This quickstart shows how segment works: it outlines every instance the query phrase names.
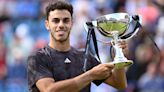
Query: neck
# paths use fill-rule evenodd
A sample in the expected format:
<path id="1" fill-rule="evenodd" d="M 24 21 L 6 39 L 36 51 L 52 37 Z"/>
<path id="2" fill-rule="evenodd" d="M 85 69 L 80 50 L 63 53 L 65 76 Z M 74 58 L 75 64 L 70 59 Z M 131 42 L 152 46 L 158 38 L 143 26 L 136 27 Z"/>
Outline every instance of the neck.
<path id="1" fill-rule="evenodd" d="M 53 39 L 51 37 L 50 40 L 49 46 L 54 49 L 58 51 L 69 51 L 71 47 L 70 44 L 69 39 L 63 42 L 51 40 Z"/>

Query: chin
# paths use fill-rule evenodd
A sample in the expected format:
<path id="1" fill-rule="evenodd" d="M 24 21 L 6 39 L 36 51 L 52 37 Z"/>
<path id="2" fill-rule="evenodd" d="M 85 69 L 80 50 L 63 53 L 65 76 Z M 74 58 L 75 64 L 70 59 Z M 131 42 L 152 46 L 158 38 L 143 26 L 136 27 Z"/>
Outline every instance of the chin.
<path id="1" fill-rule="evenodd" d="M 67 42 L 65 41 L 69 40 L 69 35 L 65 35 L 61 36 L 58 36 L 54 37 L 56 36 L 52 37 L 54 41 L 61 42 Z"/>
<path id="2" fill-rule="evenodd" d="M 59 42 L 65 42 L 69 39 L 65 38 L 61 38 L 61 39 L 56 40 Z"/>

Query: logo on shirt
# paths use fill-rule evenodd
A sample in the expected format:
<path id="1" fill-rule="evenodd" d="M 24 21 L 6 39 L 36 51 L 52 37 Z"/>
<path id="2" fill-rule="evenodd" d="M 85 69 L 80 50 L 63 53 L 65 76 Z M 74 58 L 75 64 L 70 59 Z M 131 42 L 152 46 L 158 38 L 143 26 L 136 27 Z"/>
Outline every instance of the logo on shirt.
<path id="1" fill-rule="evenodd" d="M 71 62 L 67 57 L 64 62 L 65 63 L 71 63 Z"/>

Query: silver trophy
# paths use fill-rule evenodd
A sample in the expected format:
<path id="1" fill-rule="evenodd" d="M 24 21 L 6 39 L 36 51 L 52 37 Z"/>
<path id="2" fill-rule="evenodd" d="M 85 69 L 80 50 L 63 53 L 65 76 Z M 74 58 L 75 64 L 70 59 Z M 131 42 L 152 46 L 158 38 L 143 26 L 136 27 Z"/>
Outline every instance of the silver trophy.
<path id="1" fill-rule="evenodd" d="M 114 14 L 110 14 L 102 16 L 98 18 L 94 21 L 92 21 L 89 23 L 93 26 L 91 26 L 86 23 L 85 24 L 84 26 L 87 32 L 89 32 L 89 28 L 91 28 L 91 27 L 95 29 L 96 28 L 101 35 L 108 38 L 111 38 L 110 42 L 114 48 L 115 52 L 114 61 L 110 63 L 113 63 L 117 69 L 129 66 L 133 64 L 133 62 L 132 60 L 128 60 L 124 55 L 122 51 L 122 48 L 118 47 L 118 41 L 124 39 L 128 39 L 132 37 L 138 32 L 141 22 L 141 17 L 137 15 L 133 16 L 128 15 L 130 14 L 124 13 L 112 13 Z M 102 39 L 98 39 L 96 40 L 105 43 L 109 43 Z M 133 31 L 129 31 L 130 29 L 130 25 L 133 25 L 134 28 Z"/>

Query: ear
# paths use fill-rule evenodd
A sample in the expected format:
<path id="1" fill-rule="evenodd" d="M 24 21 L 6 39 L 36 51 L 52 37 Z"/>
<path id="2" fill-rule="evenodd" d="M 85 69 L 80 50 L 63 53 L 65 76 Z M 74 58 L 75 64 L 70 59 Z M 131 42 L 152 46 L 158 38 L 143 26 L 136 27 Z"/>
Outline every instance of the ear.
<path id="1" fill-rule="evenodd" d="M 45 26 L 48 31 L 49 31 L 50 27 L 49 29 L 49 25 L 48 20 L 45 20 Z"/>

